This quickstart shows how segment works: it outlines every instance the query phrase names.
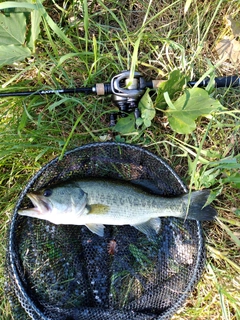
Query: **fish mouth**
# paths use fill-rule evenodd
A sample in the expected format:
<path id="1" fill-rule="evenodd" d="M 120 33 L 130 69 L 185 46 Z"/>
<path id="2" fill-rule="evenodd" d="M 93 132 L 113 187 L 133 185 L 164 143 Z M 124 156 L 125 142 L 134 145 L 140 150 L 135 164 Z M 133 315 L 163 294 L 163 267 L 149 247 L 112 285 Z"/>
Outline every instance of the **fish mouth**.
<path id="1" fill-rule="evenodd" d="M 20 210 L 17 212 L 21 215 L 30 216 L 38 216 L 46 213 L 51 210 L 51 208 L 50 203 L 45 201 L 44 197 L 39 194 L 33 193 L 26 193 L 27 196 L 31 201 L 34 207 L 32 208 L 31 208 Z"/>

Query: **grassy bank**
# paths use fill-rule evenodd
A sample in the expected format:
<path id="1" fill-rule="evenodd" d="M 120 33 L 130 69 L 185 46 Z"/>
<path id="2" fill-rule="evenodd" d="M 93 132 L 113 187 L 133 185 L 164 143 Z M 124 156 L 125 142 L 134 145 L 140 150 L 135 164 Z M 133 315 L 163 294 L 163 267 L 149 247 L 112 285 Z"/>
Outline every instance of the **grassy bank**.
<path id="1" fill-rule="evenodd" d="M 240 219 L 239 173 L 240 155 L 240 135 L 239 131 L 240 117 L 239 104 L 240 88 L 209 88 L 210 97 L 218 99 L 224 108 L 206 116 L 201 116 L 196 119 L 196 128 L 190 133 L 179 133 L 170 126 L 168 114 L 159 102 L 161 98 L 158 93 L 153 94 L 152 99 L 156 114 L 147 128 L 131 131 L 127 133 L 115 132 L 109 125 L 109 114 L 117 108 L 112 103 L 110 97 L 100 97 L 92 95 L 61 95 L 0 98 L 1 117 L 0 126 L 0 193 L 1 209 L 0 220 L 1 224 L 0 269 L 0 309 L 1 319 L 11 319 L 9 306 L 4 296 L 4 266 L 6 230 L 18 195 L 26 183 L 44 164 L 65 151 L 90 142 L 107 140 L 123 141 L 140 145 L 161 156 L 173 167 L 191 189 L 211 188 L 215 206 L 219 214 L 218 220 L 214 223 L 205 225 L 207 252 L 207 266 L 201 281 L 183 308 L 175 315 L 173 319 L 229 319 L 233 320 L 240 319 L 240 260 L 239 255 Z M 97 83 L 109 82 L 113 76 L 124 70 L 138 70 L 147 79 L 167 79 L 172 71 L 179 70 L 184 79 L 199 79 L 202 75 L 217 76 L 239 74 L 239 62 L 219 58 L 215 45 L 225 36 L 232 36 L 232 30 L 226 17 L 230 16 L 238 22 L 240 17 L 239 1 L 134 1 L 110 1 L 44 1 L 45 10 L 35 48 L 31 48 L 32 54 L 25 59 L 2 67 L 0 81 L 2 91 L 10 90 L 20 91 L 26 88 L 33 90 L 80 86 L 91 86 Z M 173 102 L 183 92 L 178 92 L 172 98 Z"/>

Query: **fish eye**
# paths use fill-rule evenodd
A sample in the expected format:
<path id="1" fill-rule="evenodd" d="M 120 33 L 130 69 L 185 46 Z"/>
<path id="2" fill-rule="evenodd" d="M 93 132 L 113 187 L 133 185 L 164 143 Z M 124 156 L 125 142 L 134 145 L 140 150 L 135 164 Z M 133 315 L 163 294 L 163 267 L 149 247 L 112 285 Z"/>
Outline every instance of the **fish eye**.
<path id="1" fill-rule="evenodd" d="M 43 196 L 47 197 L 51 196 L 53 191 L 51 190 L 53 189 L 45 189 L 43 193 Z"/>

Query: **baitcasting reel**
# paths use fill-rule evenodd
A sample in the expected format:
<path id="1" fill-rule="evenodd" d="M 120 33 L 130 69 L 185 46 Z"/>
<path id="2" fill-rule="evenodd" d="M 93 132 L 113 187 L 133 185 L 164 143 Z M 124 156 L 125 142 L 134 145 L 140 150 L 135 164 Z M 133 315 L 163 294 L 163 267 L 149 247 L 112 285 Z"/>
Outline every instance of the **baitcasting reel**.
<path id="1" fill-rule="evenodd" d="M 124 71 L 119 74 L 113 77 L 110 84 L 110 89 L 108 92 L 112 94 L 112 100 L 115 105 L 119 108 L 119 112 L 121 117 L 125 117 L 128 113 L 133 112 L 136 119 L 140 117 L 140 111 L 138 108 L 138 103 L 144 93 L 146 88 L 156 88 L 161 81 L 159 80 L 154 80 L 147 82 L 145 80 L 139 72 L 135 72 L 132 80 L 130 77 L 130 71 Z M 110 126 L 114 126 L 116 122 L 116 118 L 117 114 L 115 113 L 110 115 Z M 96 84 L 96 92 L 98 95 L 103 92 L 104 95 L 106 91 L 101 91 L 102 84 Z"/>
<path id="2" fill-rule="evenodd" d="M 121 116 L 125 116 L 128 112 L 134 112 L 135 118 L 140 118 L 140 112 L 138 108 L 138 103 L 140 99 L 144 93 L 146 87 L 146 83 L 144 79 L 139 72 L 134 72 L 134 77 L 131 82 L 130 77 L 130 71 L 125 71 L 120 74 L 114 77 L 111 82 L 112 98 L 113 103 L 119 108 Z M 114 120 L 114 114 L 112 114 L 110 120 Z M 111 122 L 110 125 L 114 125 L 115 120 L 112 124 Z"/>

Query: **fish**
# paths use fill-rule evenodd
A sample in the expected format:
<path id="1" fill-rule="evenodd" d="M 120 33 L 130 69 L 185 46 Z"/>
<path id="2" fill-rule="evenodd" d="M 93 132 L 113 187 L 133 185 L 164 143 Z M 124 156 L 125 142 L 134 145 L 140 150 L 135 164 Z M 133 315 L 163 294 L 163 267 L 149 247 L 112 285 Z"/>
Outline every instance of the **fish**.
<path id="1" fill-rule="evenodd" d="M 183 219 L 189 219 L 201 221 L 213 220 L 217 214 L 216 210 L 210 205 L 205 205 L 210 192 L 208 189 L 190 192 L 176 197 L 165 197 L 154 194 L 129 182 L 115 181 L 105 179 L 95 180 L 90 179 L 69 182 L 59 185 L 47 187 L 33 192 L 27 193 L 27 197 L 31 200 L 33 207 L 22 209 L 18 211 L 19 215 L 46 220 L 54 224 L 85 225 L 92 232 L 102 237 L 104 236 L 104 225 L 112 225 L 116 226 L 129 225 L 134 227 L 138 230 L 146 235 L 150 239 L 154 235 L 158 234 L 161 227 L 161 217 L 175 217 Z"/>

